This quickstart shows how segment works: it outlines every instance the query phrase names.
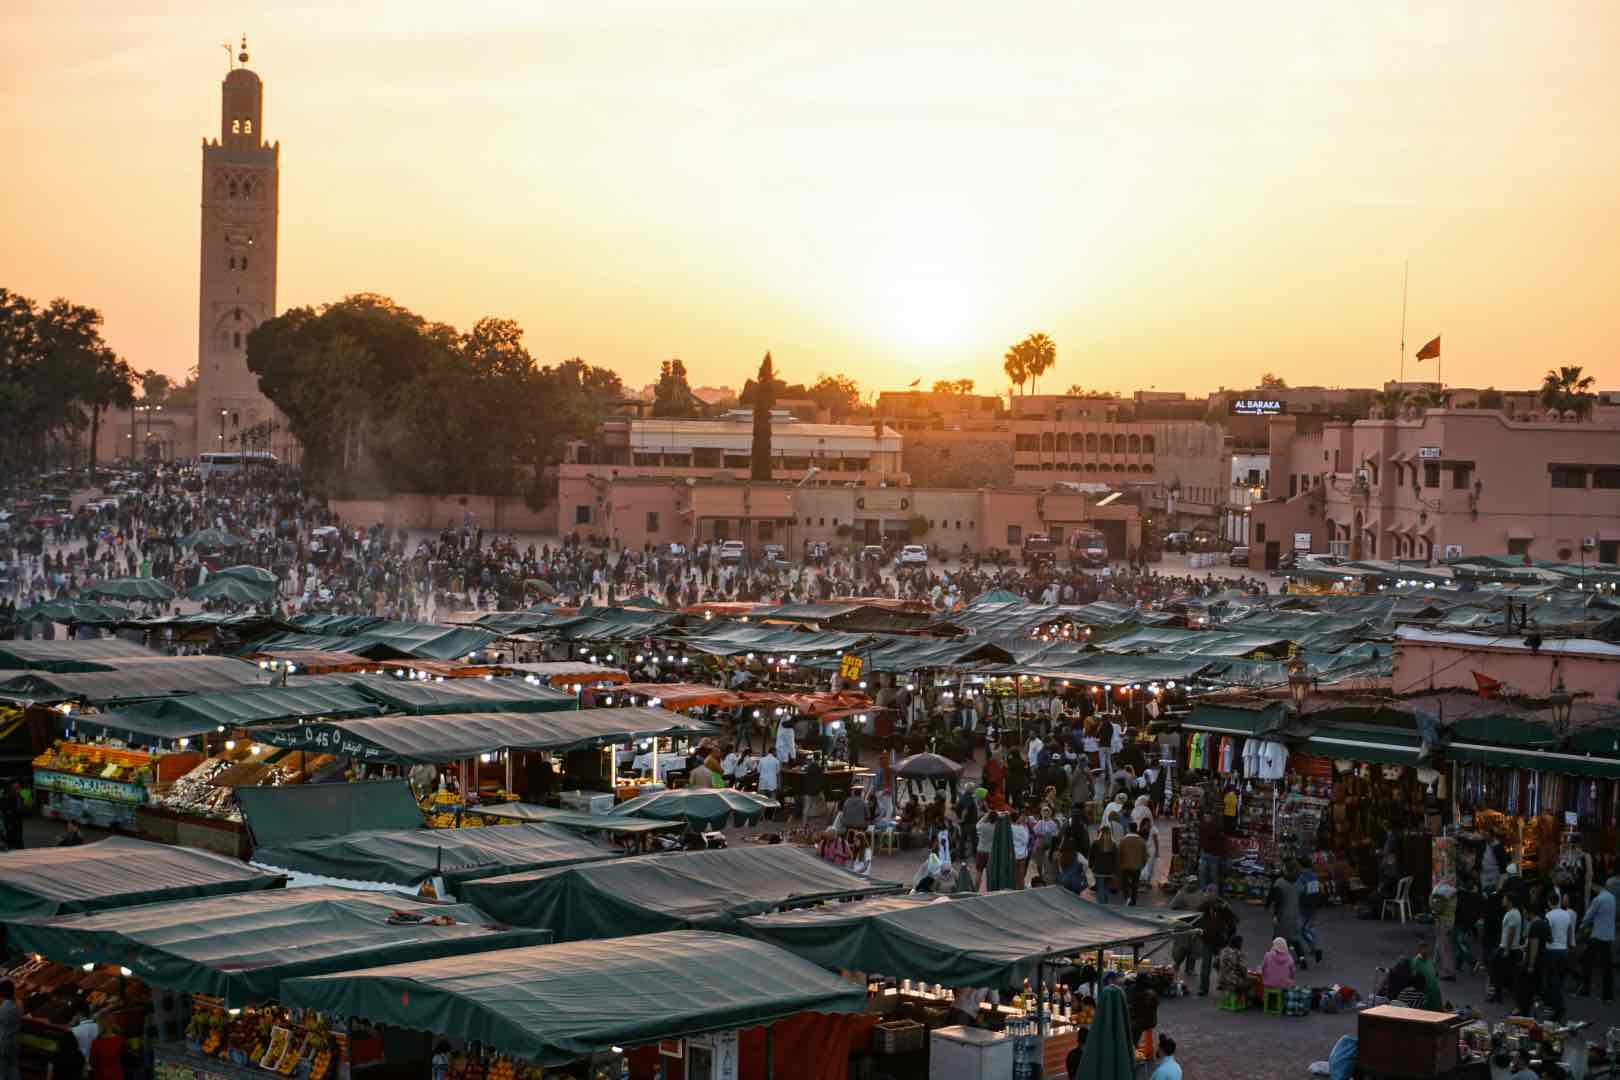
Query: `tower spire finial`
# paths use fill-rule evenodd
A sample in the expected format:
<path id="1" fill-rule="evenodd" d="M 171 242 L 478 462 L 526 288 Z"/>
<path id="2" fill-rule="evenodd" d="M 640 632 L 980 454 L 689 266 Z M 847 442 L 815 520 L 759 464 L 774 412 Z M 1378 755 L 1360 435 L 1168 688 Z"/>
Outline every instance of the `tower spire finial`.
<path id="1" fill-rule="evenodd" d="M 250 58 L 247 49 L 247 38 L 245 32 L 241 35 L 241 50 L 238 56 L 238 60 L 244 65 L 248 63 Z"/>
<path id="2" fill-rule="evenodd" d="M 221 47 L 227 52 L 228 62 L 228 70 L 234 70 L 235 64 L 235 55 L 229 41 L 221 43 Z"/>

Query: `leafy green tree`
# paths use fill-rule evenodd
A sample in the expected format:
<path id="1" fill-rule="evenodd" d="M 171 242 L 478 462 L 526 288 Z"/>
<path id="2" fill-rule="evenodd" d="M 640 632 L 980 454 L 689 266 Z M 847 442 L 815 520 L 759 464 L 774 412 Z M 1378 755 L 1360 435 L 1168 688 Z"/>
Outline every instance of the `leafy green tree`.
<path id="1" fill-rule="evenodd" d="M 975 380 L 968 378 L 951 380 L 936 380 L 932 386 L 932 392 L 938 394 L 968 395 L 974 392 Z"/>
<path id="2" fill-rule="evenodd" d="M 1287 388 L 1287 383 L 1282 377 L 1270 372 L 1266 372 L 1261 376 L 1259 384 L 1260 388 L 1270 390 Z"/>
<path id="3" fill-rule="evenodd" d="M 678 418 L 698 416 L 701 404 L 692 392 L 683 360 L 677 358 L 663 362 L 654 391 L 653 415 L 657 417 Z"/>
<path id="4" fill-rule="evenodd" d="M 772 434 L 771 412 L 776 400 L 776 382 L 771 355 L 767 351 L 759 369 L 753 403 L 753 426 L 751 450 L 751 479 L 758 481 L 771 481 Z"/>
<path id="5" fill-rule="evenodd" d="M 852 378 L 842 374 L 834 375 L 822 374 L 808 389 L 808 396 L 814 400 L 820 408 L 828 410 L 834 421 L 839 421 L 861 410 L 861 394 L 859 384 Z"/>

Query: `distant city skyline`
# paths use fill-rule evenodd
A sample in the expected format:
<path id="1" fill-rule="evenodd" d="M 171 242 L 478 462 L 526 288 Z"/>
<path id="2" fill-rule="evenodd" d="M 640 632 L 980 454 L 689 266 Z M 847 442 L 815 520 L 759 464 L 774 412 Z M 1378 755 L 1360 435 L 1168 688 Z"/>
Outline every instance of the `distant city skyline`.
<path id="1" fill-rule="evenodd" d="M 641 387 L 673 356 L 685 360 L 692 385 L 742 386 L 768 349 L 789 382 L 847 373 L 870 393 L 965 376 L 983 393 L 1006 393 L 1001 353 L 1033 330 L 1056 339 L 1059 359 L 1039 391 L 1246 388 L 1271 371 L 1296 384 L 1375 386 L 1398 375 L 1402 262 L 1410 259 L 1406 379 L 1433 377 L 1411 354 L 1442 333 L 1447 383 L 1530 388 L 1550 365 L 1582 364 L 1606 390 L 1620 385 L 1611 316 L 1620 281 L 1620 8 L 1603 2 L 1378 4 L 1310 10 L 1276 1 L 1220 10 L 1182 1 L 1145 13 L 777 3 L 493 5 L 359 4 L 324 11 L 283 3 L 213 6 L 170 0 L 127 15 L 87 4 L 25 0 L 0 16 L 9 54 L 0 69 L 0 154 L 18 166 L 0 210 L 0 284 L 42 301 L 61 295 L 104 311 L 106 340 L 134 366 L 181 378 L 197 357 L 198 143 L 217 132 L 226 43 L 245 30 L 265 89 L 264 137 L 282 145 L 279 305 L 317 305 L 367 290 L 464 329 L 486 314 L 517 319 L 542 364 L 579 356 Z"/>

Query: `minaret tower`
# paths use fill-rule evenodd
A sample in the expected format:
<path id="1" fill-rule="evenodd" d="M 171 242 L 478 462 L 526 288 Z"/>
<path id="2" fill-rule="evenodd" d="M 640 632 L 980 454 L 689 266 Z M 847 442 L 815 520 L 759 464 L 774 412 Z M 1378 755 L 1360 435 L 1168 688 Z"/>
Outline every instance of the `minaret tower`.
<path id="1" fill-rule="evenodd" d="M 197 452 L 228 450 L 271 450 L 282 456 L 291 439 L 283 419 L 259 390 L 258 381 L 245 365 L 247 332 L 276 313 L 279 143 L 267 144 L 263 138 L 263 88 L 260 78 L 246 66 L 249 59 L 245 35 L 222 85 L 220 134 L 217 140 L 203 140 L 202 177 L 197 429 Z"/>

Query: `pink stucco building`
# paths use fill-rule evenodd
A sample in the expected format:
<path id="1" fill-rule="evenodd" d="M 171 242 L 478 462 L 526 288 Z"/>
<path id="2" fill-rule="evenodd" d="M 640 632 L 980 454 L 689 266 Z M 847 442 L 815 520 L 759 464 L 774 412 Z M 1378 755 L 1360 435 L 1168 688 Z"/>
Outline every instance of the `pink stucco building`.
<path id="1" fill-rule="evenodd" d="M 1268 499 L 1251 507 L 1252 541 L 1272 566 L 1283 553 L 1296 549 L 1363 559 L 1412 559 L 1436 562 L 1461 555 L 1522 554 L 1539 560 L 1620 560 L 1620 426 L 1611 410 L 1600 409 L 1593 420 L 1517 419 L 1495 409 L 1433 409 L 1410 418 L 1326 422 L 1294 415 L 1271 418 Z"/>

